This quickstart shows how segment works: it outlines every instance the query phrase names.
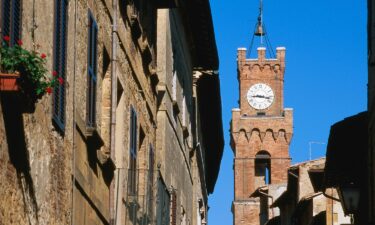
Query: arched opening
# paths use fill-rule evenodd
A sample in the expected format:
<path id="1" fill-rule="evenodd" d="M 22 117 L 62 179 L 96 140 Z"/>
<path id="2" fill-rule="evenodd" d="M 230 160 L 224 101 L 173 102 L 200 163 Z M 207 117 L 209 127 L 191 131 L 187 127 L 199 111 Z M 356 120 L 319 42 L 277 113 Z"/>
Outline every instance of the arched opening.
<path id="1" fill-rule="evenodd" d="M 256 187 L 265 186 L 263 185 L 271 184 L 271 159 L 270 161 L 271 156 L 267 151 L 263 150 L 259 152 L 258 152 L 255 157 L 255 182 Z"/>

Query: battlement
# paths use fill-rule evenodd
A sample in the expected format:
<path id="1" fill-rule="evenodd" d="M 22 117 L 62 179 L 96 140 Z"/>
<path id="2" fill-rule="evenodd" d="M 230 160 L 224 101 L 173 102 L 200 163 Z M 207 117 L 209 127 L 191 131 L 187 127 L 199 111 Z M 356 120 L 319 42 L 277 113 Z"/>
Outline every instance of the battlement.
<path id="1" fill-rule="evenodd" d="M 258 47 L 257 50 L 257 58 L 250 58 L 248 59 L 246 58 L 247 50 L 246 48 L 238 48 L 237 51 L 237 60 L 240 66 L 241 65 L 255 63 L 260 64 L 274 62 L 280 64 L 284 64 L 285 62 L 285 56 L 286 48 L 284 47 L 277 47 L 276 50 L 276 58 L 266 58 L 266 48 L 264 47 Z"/>

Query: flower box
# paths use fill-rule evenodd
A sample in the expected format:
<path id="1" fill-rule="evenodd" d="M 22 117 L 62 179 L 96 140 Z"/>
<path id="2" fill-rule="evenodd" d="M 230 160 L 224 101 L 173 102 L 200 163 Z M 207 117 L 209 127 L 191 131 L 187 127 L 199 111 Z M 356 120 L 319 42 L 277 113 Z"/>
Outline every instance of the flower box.
<path id="1" fill-rule="evenodd" d="M 22 47 L 23 43 L 22 40 L 17 40 L 17 42 L 11 45 L 9 36 L 4 36 L 3 39 L 2 45 L 0 45 L 0 67 L 1 71 L 5 71 L 12 72 L 19 71 L 18 77 L 3 75 L 9 78 L 13 78 L 13 82 L 7 79 L 0 79 L 1 88 L 4 88 L 4 91 L 18 91 L 26 97 L 35 102 L 39 99 L 46 93 L 51 94 L 53 90 L 53 88 L 63 84 L 64 81 L 62 77 L 59 77 L 56 71 L 53 71 L 52 76 L 47 75 L 46 60 L 47 55 L 43 53 L 41 54 L 34 50 L 30 51 Z"/>
<path id="2" fill-rule="evenodd" d="M 18 73 L 0 73 L 0 92 L 14 92 L 19 91 L 19 86 L 17 82 L 17 80 L 20 76 L 20 74 Z"/>

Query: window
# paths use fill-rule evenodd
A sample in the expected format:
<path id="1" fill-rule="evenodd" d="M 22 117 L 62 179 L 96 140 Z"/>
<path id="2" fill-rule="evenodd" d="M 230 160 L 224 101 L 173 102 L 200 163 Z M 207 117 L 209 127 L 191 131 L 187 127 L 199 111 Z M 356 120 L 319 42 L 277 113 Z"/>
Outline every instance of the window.
<path id="1" fill-rule="evenodd" d="M 56 71 L 57 77 L 65 80 L 66 68 L 66 59 L 67 27 L 67 14 L 68 0 L 55 0 L 55 16 L 54 39 L 54 55 L 53 70 Z M 53 120 L 58 127 L 62 130 L 64 130 L 65 124 L 65 82 L 61 83 L 63 84 L 57 86 L 54 90 L 53 101 Z"/>
<path id="2" fill-rule="evenodd" d="M 96 127 L 96 96 L 97 74 L 97 41 L 98 27 L 96 22 L 90 10 L 88 14 L 89 19 L 88 42 L 88 77 L 87 110 L 87 123 L 88 127 Z"/>
<path id="3" fill-rule="evenodd" d="M 164 183 L 160 177 L 159 176 L 157 185 L 158 187 L 157 200 L 157 204 L 156 211 L 157 209 L 156 218 L 156 225 L 170 225 L 170 196 L 166 187 Z"/>
<path id="4" fill-rule="evenodd" d="M 154 173 L 154 154 L 154 150 L 152 145 L 150 143 L 149 156 L 149 160 L 148 177 L 149 181 L 148 188 L 148 201 L 149 205 L 148 209 L 148 213 L 151 217 L 153 214 L 153 210 L 152 212 L 153 207 L 152 203 L 153 197 L 153 191 Z"/>
<path id="5" fill-rule="evenodd" d="M 186 98 L 184 94 L 182 102 L 182 125 L 183 127 L 187 127 L 186 116 L 187 118 L 187 113 Z"/>
<path id="6" fill-rule="evenodd" d="M 177 102 L 177 71 L 175 70 L 173 71 L 172 84 L 172 101 Z"/>
<path id="7" fill-rule="evenodd" d="M 10 38 L 10 42 L 9 42 L 11 46 L 15 44 L 17 41 L 21 39 L 21 0 L 3 0 L 2 3 L 2 35 L 5 36 L 9 36 Z"/>
<path id="8" fill-rule="evenodd" d="M 129 162 L 129 166 L 128 191 L 129 195 L 135 195 L 137 191 L 137 116 L 136 112 L 133 107 L 131 107 L 130 114 L 130 136 L 129 134 L 130 141 L 129 139 L 130 145 L 130 150 L 129 155 L 130 153 Z"/>
<path id="9" fill-rule="evenodd" d="M 154 170 L 154 150 L 152 145 L 150 143 L 149 156 L 149 166 L 148 170 L 149 176 L 149 181 L 151 190 L 152 192 L 152 187 L 154 176 L 153 172 Z"/>
<path id="10" fill-rule="evenodd" d="M 171 200 L 170 204 L 171 210 L 171 225 L 177 225 L 177 197 L 176 190 L 173 189 L 171 192 Z"/>
<path id="11" fill-rule="evenodd" d="M 260 186 L 264 185 L 271 184 L 271 158 L 270 154 L 266 151 L 262 150 L 263 151 L 258 152 L 255 157 L 255 178 L 259 180 L 259 184 Z"/>

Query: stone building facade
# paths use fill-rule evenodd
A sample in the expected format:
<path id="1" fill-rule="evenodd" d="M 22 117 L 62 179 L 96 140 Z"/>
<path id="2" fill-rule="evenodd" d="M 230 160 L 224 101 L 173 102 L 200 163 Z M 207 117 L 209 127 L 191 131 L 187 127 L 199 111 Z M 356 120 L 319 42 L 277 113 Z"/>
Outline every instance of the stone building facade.
<path id="1" fill-rule="evenodd" d="M 22 39 L 24 48 L 46 54 L 49 74 L 55 71 L 65 82 L 50 95 L 46 95 L 36 103 L 33 110 L 25 112 L 19 104 L 13 104 L 21 98 L 18 94 L 1 92 L 0 123 L 0 192 L 7 196 L 0 199 L 0 224 L 156 224 L 160 225 L 173 224 L 199 225 L 205 223 L 208 203 L 208 194 L 212 193 L 218 173 L 223 147 L 218 69 L 218 59 L 210 9 L 208 1 L 185 3 L 181 1 L 165 0 L 153 1 L 67 0 L 41 1 L 1 0 L 1 37 L 7 35 L 16 41 Z M 214 99 L 211 108 L 201 106 L 207 95 Z M 209 136 L 203 134 L 203 130 L 208 128 L 213 131 Z M 206 115 L 219 112 L 218 116 L 207 119 Z M 199 19 L 192 16 L 193 11 L 202 15 Z M 207 91 L 199 91 L 200 86 L 204 86 Z"/>
<path id="2" fill-rule="evenodd" d="M 259 188 L 266 185 L 286 184 L 287 180 L 287 171 L 290 164 L 289 147 L 293 132 L 293 113 L 292 109 L 284 109 L 283 100 L 283 87 L 285 67 L 285 48 L 281 47 L 277 48 L 277 54 L 275 59 L 266 59 L 266 49 L 262 47 L 258 47 L 258 59 L 246 59 L 246 49 L 240 48 L 238 51 L 237 64 L 238 62 L 239 100 L 239 108 L 232 109 L 231 136 L 231 145 L 235 155 L 234 164 L 235 189 L 232 211 L 234 215 L 234 224 L 264 224 L 267 218 L 262 218 L 262 210 L 260 206 L 259 198 L 249 197 L 252 193 Z"/>
<path id="3" fill-rule="evenodd" d="M 350 224 L 350 217 L 344 215 L 344 212 L 339 201 L 333 200 L 338 198 L 338 192 L 333 188 L 324 188 L 324 176 L 325 158 L 321 158 L 315 160 L 307 161 L 296 164 L 292 166 L 288 169 L 288 176 L 287 189 L 277 198 L 275 198 L 273 203 L 269 205 L 273 209 L 278 208 L 280 212 L 278 220 L 281 225 L 299 224 L 303 225 L 318 224 L 337 225 L 346 224 Z M 269 224 L 277 224 L 270 221 Z"/>

